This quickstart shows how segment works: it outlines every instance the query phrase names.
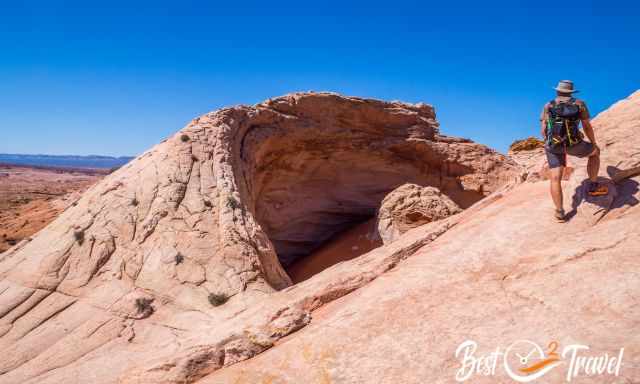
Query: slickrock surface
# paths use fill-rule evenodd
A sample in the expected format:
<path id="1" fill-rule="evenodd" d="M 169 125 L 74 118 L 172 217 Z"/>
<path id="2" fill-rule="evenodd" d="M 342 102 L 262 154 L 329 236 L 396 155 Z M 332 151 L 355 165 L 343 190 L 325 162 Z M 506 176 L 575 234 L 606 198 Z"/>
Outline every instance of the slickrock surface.
<path id="1" fill-rule="evenodd" d="M 65 209 L 80 197 L 80 194 L 103 177 L 108 172 L 99 170 L 83 169 L 72 169 L 36 167 L 0 164 L 0 253 L 34 234 L 51 222 Z"/>
<path id="2" fill-rule="evenodd" d="M 313 321 L 293 337 L 255 358 L 214 373 L 199 382 L 203 384 L 237 382 L 308 383 L 453 383 L 461 362 L 453 356 L 457 347 L 467 339 L 479 343 L 476 356 L 485 355 L 521 339 L 529 339 L 545 347 L 550 341 L 557 340 L 561 347 L 570 344 L 585 344 L 591 349 L 582 356 L 617 355 L 621 347 L 625 348 L 620 376 L 580 376 L 576 383 L 636 383 L 640 375 L 640 309 L 637 303 L 640 290 L 640 176 L 625 180 L 613 187 L 611 197 L 584 199 L 582 182 L 586 177 L 586 160 L 571 160 L 576 170 L 564 187 L 566 206 L 574 215 L 568 224 L 555 223 L 552 217 L 553 208 L 548 193 L 548 182 L 528 182 L 494 194 L 458 215 L 411 230 L 392 244 L 377 249 L 361 258 L 366 260 L 413 242 L 421 242 L 422 246 L 406 260 L 355 292 L 325 306 L 313 314 Z M 603 181 L 611 164 L 626 168 L 640 163 L 640 138 L 635 134 L 640 128 L 640 90 L 599 115 L 593 122 L 597 137 L 602 144 Z M 495 376 L 473 376 L 468 383 L 513 383 L 499 367 Z M 564 383 L 568 361 L 563 368 L 554 369 L 540 380 L 551 383 Z M 340 264 L 314 277 L 335 274 L 350 267 Z"/>
<path id="3" fill-rule="evenodd" d="M 423 187 L 413 184 L 404 184 L 387 195 L 382 202 L 377 217 L 377 229 L 383 243 L 387 244 L 394 241 L 410 229 L 435 221 L 443 219 L 461 211 L 458 205 L 434 187 Z"/>
<path id="4" fill-rule="evenodd" d="M 637 294 L 640 288 L 638 256 L 640 231 L 637 178 L 617 184 L 615 198 L 583 199 L 580 190 L 585 168 L 580 163 L 565 188 L 569 200 L 577 187 L 575 216 L 567 226 L 552 222 L 546 183 L 520 183 L 523 170 L 510 159 L 478 144 L 440 135 L 432 107 L 311 93 L 283 96 L 252 107 L 233 107 L 205 115 L 96 185 L 30 242 L 20 244 L 0 256 L 0 383 L 345 383 L 452 382 L 458 363 L 453 355 L 458 344 L 472 337 L 485 352 L 523 337 L 538 341 L 578 342 L 591 345 L 595 352 L 626 348 L 623 375 L 628 379 L 640 377 Z M 466 211 L 410 230 L 392 243 L 329 267 L 293 287 L 284 267 L 318 250 L 326 239 L 374 215 L 384 196 L 404 183 L 435 187 Z M 640 94 L 603 113 L 620 124 L 607 129 L 596 119 L 597 135 L 612 141 L 603 155 L 604 165 L 635 158 L 640 146 L 637 138 L 615 140 L 640 126 Z M 497 382 L 495 376 L 473 382 Z M 596 377 L 582 382 L 602 382 Z"/>

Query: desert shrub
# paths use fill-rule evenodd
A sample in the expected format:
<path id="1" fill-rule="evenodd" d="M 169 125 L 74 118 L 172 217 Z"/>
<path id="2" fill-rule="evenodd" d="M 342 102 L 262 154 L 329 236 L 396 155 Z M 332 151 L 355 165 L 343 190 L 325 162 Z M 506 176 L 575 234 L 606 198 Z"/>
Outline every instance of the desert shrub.
<path id="1" fill-rule="evenodd" d="M 208 299 L 211 305 L 215 307 L 219 306 L 227 302 L 229 298 L 229 296 L 225 294 L 221 293 L 210 293 L 208 297 Z"/>
<path id="2" fill-rule="evenodd" d="M 79 230 L 75 230 L 73 235 L 75 239 L 78 243 L 80 245 L 82 245 L 85 239 L 85 234 L 84 230 L 80 229 Z"/>
<path id="3" fill-rule="evenodd" d="M 175 263 L 176 265 L 181 264 L 184 260 L 184 256 L 180 253 L 178 252 L 175 256 Z"/>
<path id="4" fill-rule="evenodd" d="M 141 317 L 147 317 L 151 315 L 154 311 L 154 309 L 152 305 L 153 299 L 149 298 L 137 298 L 135 302 L 136 309 L 138 313 L 139 314 L 143 316 Z"/>
<path id="5" fill-rule="evenodd" d="M 191 139 L 190 138 L 188 135 L 184 134 L 183 134 L 180 136 L 180 140 L 183 142 L 187 142 Z"/>
<path id="6" fill-rule="evenodd" d="M 211 201 L 207 200 L 204 200 L 204 203 L 205 207 L 210 208 L 212 207 L 212 205 Z"/>
<path id="7" fill-rule="evenodd" d="M 139 205 L 139 201 L 135 198 L 134 197 L 131 201 L 131 205 L 134 206 L 134 207 Z"/>

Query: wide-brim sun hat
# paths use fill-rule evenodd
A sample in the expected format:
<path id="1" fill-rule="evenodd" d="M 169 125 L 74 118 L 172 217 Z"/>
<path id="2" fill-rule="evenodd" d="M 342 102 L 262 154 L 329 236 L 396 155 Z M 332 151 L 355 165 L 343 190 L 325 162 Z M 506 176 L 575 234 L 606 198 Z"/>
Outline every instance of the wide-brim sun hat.
<path id="1" fill-rule="evenodd" d="M 580 91 L 576 89 L 574 87 L 573 81 L 569 80 L 560 80 L 558 84 L 554 89 L 559 92 L 564 93 L 575 93 Z"/>

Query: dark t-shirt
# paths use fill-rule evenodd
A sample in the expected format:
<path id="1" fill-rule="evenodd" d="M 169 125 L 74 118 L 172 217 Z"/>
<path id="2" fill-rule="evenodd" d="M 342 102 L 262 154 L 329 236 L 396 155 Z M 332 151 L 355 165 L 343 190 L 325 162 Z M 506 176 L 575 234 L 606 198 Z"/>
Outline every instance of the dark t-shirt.
<path id="1" fill-rule="evenodd" d="M 581 115 L 580 120 L 586 120 L 590 119 L 590 115 L 586 104 L 583 100 L 577 99 L 575 103 L 579 106 L 581 111 Z M 540 118 L 541 121 L 546 121 L 549 113 L 549 109 L 551 105 L 550 101 L 549 103 L 546 103 L 541 113 Z M 557 103 L 562 102 L 566 102 L 570 100 L 570 97 L 562 96 L 557 96 L 555 99 Z"/>
<path id="2" fill-rule="evenodd" d="M 580 109 L 580 120 L 589 120 L 590 116 L 589 115 L 589 110 L 586 103 L 582 100 L 576 98 L 576 104 Z M 549 109 L 551 106 L 551 102 L 545 104 L 540 115 L 540 121 L 547 121 L 547 117 L 549 116 Z M 556 103 L 566 102 L 570 100 L 572 97 L 562 96 L 556 96 Z"/>

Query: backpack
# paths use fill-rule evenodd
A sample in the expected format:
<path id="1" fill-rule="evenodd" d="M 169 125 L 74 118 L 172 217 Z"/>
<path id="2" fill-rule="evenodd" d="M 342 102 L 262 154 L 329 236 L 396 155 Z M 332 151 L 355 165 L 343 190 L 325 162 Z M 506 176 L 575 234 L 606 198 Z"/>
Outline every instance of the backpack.
<path id="1" fill-rule="evenodd" d="M 583 136 L 579 129 L 579 125 L 582 109 L 576 102 L 576 98 L 572 98 L 565 102 L 559 102 L 552 100 L 548 109 L 547 130 L 547 144 L 550 148 L 554 149 L 570 147 L 583 141 Z"/>

